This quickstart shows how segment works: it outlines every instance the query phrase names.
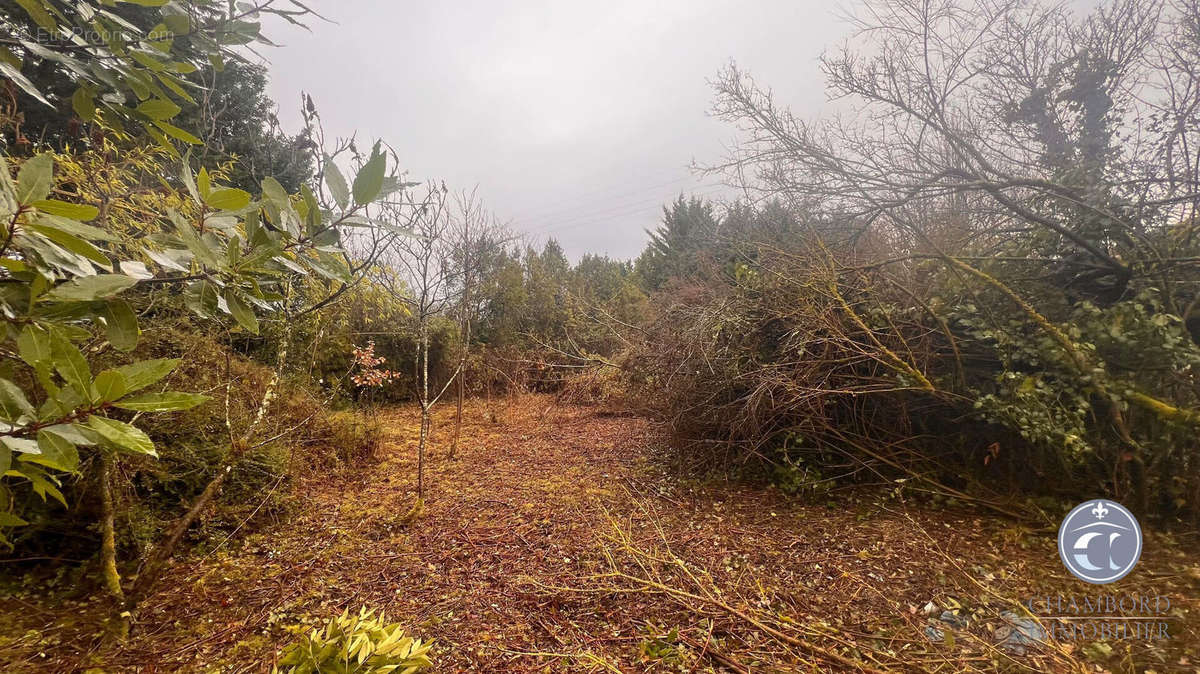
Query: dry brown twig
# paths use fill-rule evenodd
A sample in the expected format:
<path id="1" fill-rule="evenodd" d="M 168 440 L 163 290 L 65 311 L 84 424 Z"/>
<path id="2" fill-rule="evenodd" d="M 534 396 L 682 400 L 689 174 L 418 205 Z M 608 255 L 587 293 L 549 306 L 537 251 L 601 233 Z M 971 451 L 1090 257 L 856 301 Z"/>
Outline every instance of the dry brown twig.
<path id="1" fill-rule="evenodd" d="M 1018 611 L 1022 611 L 1024 607 L 1018 602 L 997 592 L 993 588 L 977 579 L 971 574 L 952 556 L 946 553 L 937 541 L 918 521 L 906 511 L 902 513 L 913 528 L 924 537 L 932 550 L 945 560 L 964 578 L 980 591 L 998 601 Z M 1057 664 L 1070 667 L 1070 671 L 1084 674 L 1090 670 L 1085 663 L 1080 662 L 1067 651 L 1052 640 L 1044 644 L 1048 652 L 1057 660 Z M 991 644 L 979 640 L 985 649 L 991 651 L 994 655 L 1008 657 Z M 1036 615 L 1028 616 L 1049 634 L 1053 631 Z M 1033 671 L 1038 671 L 1022 664 L 1016 663 Z"/>
<path id="2" fill-rule="evenodd" d="M 500 648 L 496 649 L 502 653 L 519 656 L 556 658 L 584 662 L 596 668 L 606 671 L 620 674 L 621 670 L 602 658 L 590 652 L 574 653 L 564 653 L 548 651 L 519 651 Z"/>
<path id="3" fill-rule="evenodd" d="M 807 660 L 793 653 L 802 665 L 815 671 L 821 669 L 818 661 L 837 666 L 841 670 L 877 674 L 902 665 L 893 658 L 885 663 L 873 653 L 867 655 L 875 664 L 854 659 L 802 637 L 785 632 L 769 624 L 767 618 L 754 609 L 740 608 L 731 602 L 705 569 L 695 568 L 671 550 L 667 537 L 656 516 L 646 504 L 630 495 L 650 524 L 655 538 L 655 546 L 649 550 L 634 541 L 631 526 L 625 526 L 606 509 L 605 516 L 611 528 L 605 536 L 606 542 L 601 551 L 609 568 L 607 572 L 585 577 L 592 587 L 570 587 L 552 586 L 530 578 L 524 579 L 531 584 L 553 592 L 614 593 L 645 593 L 663 596 L 689 611 L 697 612 L 704 608 L 713 609 L 752 627 L 786 648 L 796 648 L 815 660 Z M 837 639 L 843 644 L 851 644 L 848 640 Z"/>

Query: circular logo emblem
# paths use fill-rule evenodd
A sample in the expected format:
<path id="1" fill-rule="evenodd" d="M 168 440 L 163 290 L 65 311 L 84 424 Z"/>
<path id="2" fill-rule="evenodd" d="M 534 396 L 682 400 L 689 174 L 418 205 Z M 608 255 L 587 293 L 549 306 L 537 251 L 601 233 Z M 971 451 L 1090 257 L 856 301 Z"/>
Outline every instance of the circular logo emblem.
<path id="1" fill-rule="evenodd" d="M 1074 576 L 1089 583 L 1098 584 L 1110 583 L 1127 575 L 1139 560 L 1142 549 L 1142 532 L 1136 519 L 1126 508 L 1112 501 L 1094 500 L 1077 505 L 1064 519 L 1058 531 L 1058 548 L 1063 563 Z"/>

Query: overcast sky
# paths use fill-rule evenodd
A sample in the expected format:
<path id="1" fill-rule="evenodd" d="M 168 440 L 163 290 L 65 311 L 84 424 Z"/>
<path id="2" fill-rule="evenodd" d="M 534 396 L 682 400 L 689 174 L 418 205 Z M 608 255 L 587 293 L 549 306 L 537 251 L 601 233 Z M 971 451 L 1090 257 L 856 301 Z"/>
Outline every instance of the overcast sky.
<path id="1" fill-rule="evenodd" d="M 710 116 L 713 94 L 708 80 L 733 59 L 802 115 L 818 115 L 826 101 L 816 60 L 824 48 L 838 42 L 848 31 L 833 3 L 814 0 L 615 0 L 588 3 L 563 0 L 468 0 L 412 2 L 353 0 L 311 0 L 308 4 L 336 23 L 311 22 L 312 33 L 286 27 L 273 29 L 269 35 L 285 46 L 263 52 L 271 60 L 271 96 L 279 103 L 284 124 L 293 131 L 299 128 L 299 91 L 310 92 L 331 136 L 357 133 L 360 140 L 385 139 L 400 153 L 403 168 L 415 179 L 444 179 L 451 190 L 476 186 L 490 210 L 540 246 L 547 236 L 557 237 L 573 260 L 588 251 L 631 259 L 645 245 L 644 229 L 659 224 L 662 204 L 681 193 L 719 196 L 725 193 L 715 177 L 696 177 L 689 165 L 720 160 L 735 130 Z"/>

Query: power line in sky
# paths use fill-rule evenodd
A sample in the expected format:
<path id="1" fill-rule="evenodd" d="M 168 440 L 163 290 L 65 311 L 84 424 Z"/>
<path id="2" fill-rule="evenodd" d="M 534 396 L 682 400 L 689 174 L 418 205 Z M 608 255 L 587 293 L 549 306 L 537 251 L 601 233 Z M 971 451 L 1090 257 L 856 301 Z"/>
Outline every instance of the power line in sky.
<path id="1" fill-rule="evenodd" d="M 680 178 L 616 194 L 606 195 L 607 190 L 594 191 L 573 197 L 552 202 L 549 208 L 541 208 L 513 219 L 525 222 L 534 222 L 574 212 L 578 209 L 596 201 L 602 201 L 606 199 L 624 199 L 628 197 L 649 194 L 668 186 L 692 180 L 699 180 L 694 176 L 686 176 Z M 698 183 L 698 187 L 706 186 Z"/>
<path id="2" fill-rule="evenodd" d="M 554 233 L 576 229 L 587 226 L 595 226 L 628 218 L 643 213 L 648 214 L 652 210 L 658 210 L 658 204 L 650 206 L 642 206 L 607 214 L 598 212 L 585 215 L 560 222 L 549 228 L 543 227 L 532 230 L 527 230 L 523 233 L 535 236 L 540 239 L 544 237 L 548 238 Z M 722 185 L 708 186 L 708 190 L 692 193 L 696 196 L 710 196 L 716 194 L 726 188 Z"/>
<path id="3" fill-rule="evenodd" d="M 628 208 L 643 209 L 650 207 L 664 206 L 675 198 L 660 193 L 650 197 L 644 197 L 615 204 L 603 208 L 584 211 L 582 208 L 564 212 L 558 215 L 529 220 L 514 219 L 514 223 L 526 226 L 526 231 L 534 232 L 555 227 L 564 221 L 573 221 L 583 217 L 598 215 L 624 210 Z M 698 185 L 697 188 L 681 193 L 685 195 L 697 195 L 712 194 L 725 189 L 725 185 L 709 185 Z"/>

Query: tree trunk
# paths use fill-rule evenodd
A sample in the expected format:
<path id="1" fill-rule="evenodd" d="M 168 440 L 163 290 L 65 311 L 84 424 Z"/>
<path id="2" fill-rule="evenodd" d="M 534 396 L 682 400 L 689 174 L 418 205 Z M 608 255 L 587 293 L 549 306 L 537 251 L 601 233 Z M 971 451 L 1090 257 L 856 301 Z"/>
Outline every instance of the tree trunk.
<path id="1" fill-rule="evenodd" d="M 460 435 L 462 426 L 464 394 L 464 372 L 460 369 L 457 378 L 457 404 L 454 434 L 450 448 L 448 457 L 450 460 L 454 458 Z"/>
<path id="2" fill-rule="evenodd" d="M 423 501 L 423 473 L 425 448 L 429 426 L 428 411 L 423 405 L 422 407 L 418 451 L 418 467 L 417 496 L 418 502 Z"/>
<path id="3" fill-rule="evenodd" d="M 121 586 L 121 580 L 116 564 L 115 531 L 115 521 L 112 485 L 114 469 L 112 454 L 106 450 L 101 450 L 101 461 L 100 488 L 102 512 L 101 569 L 105 589 L 120 602 L 124 603 L 125 596 Z"/>
<path id="4" fill-rule="evenodd" d="M 430 424 L 429 385 L 429 341 L 427 320 L 422 317 L 420 340 L 422 374 L 421 379 L 421 392 L 420 396 L 421 416 L 421 424 L 418 451 L 418 502 L 423 501 L 423 475 L 425 450 Z"/>
<path id="5" fill-rule="evenodd" d="M 455 428 L 448 457 L 450 459 L 454 458 L 461 432 L 465 391 L 465 365 L 469 354 L 471 331 L 470 319 L 466 312 L 469 305 L 470 276 L 468 275 L 465 284 L 464 294 L 460 306 L 460 338 L 462 342 L 463 353 L 459 364 L 457 376 L 457 398 Z"/>
<path id="6" fill-rule="evenodd" d="M 161 573 L 166 562 L 174 552 L 188 528 L 204 510 L 217 494 L 221 486 L 232 469 L 232 465 L 225 465 L 219 473 L 206 487 L 185 515 L 176 522 L 167 540 L 152 552 L 142 571 L 138 576 L 129 595 L 128 605 L 132 608 L 143 598 Z"/>

